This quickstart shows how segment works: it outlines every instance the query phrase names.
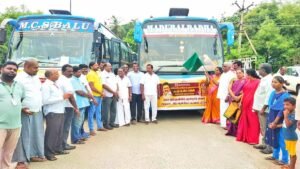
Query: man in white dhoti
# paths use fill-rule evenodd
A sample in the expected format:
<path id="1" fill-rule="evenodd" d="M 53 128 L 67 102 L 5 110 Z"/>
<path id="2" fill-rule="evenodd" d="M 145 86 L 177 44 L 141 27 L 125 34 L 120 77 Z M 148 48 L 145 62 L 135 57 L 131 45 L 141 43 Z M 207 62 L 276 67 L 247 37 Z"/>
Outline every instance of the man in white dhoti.
<path id="1" fill-rule="evenodd" d="M 221 99 L 220 100 L 220 126 L 226 129 L 226 117 L 224 117 L 224 114 L 227 109 L 229 105 L 229 104 L 226 100 L 226 99 L 228 95 L 228 90 L 229 84 L 232 79 L 236 77 L 235 73 L 234 73 L 231 71 L 232 63 L 228 62 L 224 62 L 223 67 L 223 72 L 220 78 L 219 83 L 219 90 L 218 88 L 217 98 Z"/>
<path id="2" fill-rule="evenodd" d="M 117 111 L 116 122 L 114 122 L 120 126 L 130 126 L 131 116 L 130 110 L 130 106 L 129 102 L 130 102 L 132 97 L 131 90 L 131 83 L 129 79 L 125 74 L 124 70 L 121 68 L 119 68 L 118 71 L 117 82 L 118 90 L 117 90 L 119 98 L 118 97 L 117 106 Z"/>
<path id="3" fill-rule="evenodd" d="M 42 162 L 46 160 L 44 157 L 44 130 L 43 115 L 41 111 L 42 109 L 42 96 L 41 89 L 42 85 L 37 74 L 39 65 L 37 60 L 31 59 L 27 59 L 24 64 L 24 71 L 18 74 L 15 80 L 22 84 L 25 90 L 25 97 L 22 102 L 22 108 L 28 108 L 28 112 L 22 113 L 21 116 L 22 127 L 21 128 L 21 135 L 14 153 L 12 161 L 17 163 L 17 168 L 25 168 L 27 167 L 25 163 L 29 163 L 30 161 L 35 162 Z"/>

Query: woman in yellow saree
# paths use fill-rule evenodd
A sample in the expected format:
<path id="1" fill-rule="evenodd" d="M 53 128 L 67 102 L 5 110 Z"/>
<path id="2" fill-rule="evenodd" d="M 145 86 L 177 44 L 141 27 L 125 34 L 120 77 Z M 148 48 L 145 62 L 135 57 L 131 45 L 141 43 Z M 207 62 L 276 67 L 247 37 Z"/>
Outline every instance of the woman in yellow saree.
<path id="1" fill-rule="evenodd" d="M 206 107 L 204 114 L 203 112 L 202 122 L 205 123 L 220 123 L 220 101 L 217 97 L 219 81 L 219 79 L 222 73 L 223 72 L 221 67 L 217 67 L 215 70 L 215 74 L 213 75 L 206 74 L 208 80 L 207 84 L 207 88 Z"/>

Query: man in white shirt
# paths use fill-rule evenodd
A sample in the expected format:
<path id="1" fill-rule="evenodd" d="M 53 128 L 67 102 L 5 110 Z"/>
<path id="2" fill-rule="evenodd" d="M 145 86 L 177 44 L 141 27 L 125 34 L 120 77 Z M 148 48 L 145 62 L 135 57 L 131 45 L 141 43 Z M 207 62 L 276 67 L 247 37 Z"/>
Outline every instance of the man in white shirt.
<path id="1" fill-rule="evenodd" d="M 20 167 L 26 165 L 24 164 L 31 161 L 36 162 L 41 162 L 45 161 L 44 154 L 44 137 L 43 116 L 41 111 L 42 103 L 41 83 L 37 75 L 39 65 L 37 61 L 33 59 L 25 60 L 24 67 L 24 71 L 18 74 L 15 80 L 23 85 L 25 90 L 25 97 L 22 102 L 22 107 L 30 109 L 25 114 L 24 111 L 21 115 L 22 126 L 21 131 L 21 137 L 20 137 L 16 148 L 14 154 L 12 161 L 18 163 L 17 166 Z"/>
<path id="2" fill-rule="evenodd" d="M 116 124 L 120 125 L 118 126 L 124 126 L 122 125 L 129 126 L 130 126 L 131 115 L 130 112 L 130 106 L 129 102 L 130 102 L 132 98 L 131 89 L 131 83 L 129 79 L 125 74 L 124 68 L 119 68 L 118 71 L 117 82 L 118 90 L 118 94 L 117 109 Z"/>
<path id="3" fill-rule="evenodd" d="M 236 75 L 235 73 L 231 71 L 232 65 L 232 63 L 228 62 L 224 62 L 223 67 L 223 72 L 220 78 L 219 83 L 219 87 L 217 95 L 217 98 L 221 99 L 220 100 L 220 126 L 225 129 L 226 129 L 226 117 L 224 117 L 224 114 L 227 109 L 229 105 L 228 101 L 226 101 L 228 94 L 228 88 L 230 83 L 232 79 L 236 77 Z"/>
<path id="4" fill-rule="evenodd" d="M 92 91 L 87 80 L 87 77 L 86 77 L 88 73 L 88 65 L 84 64 L 80 64 L 79 67 L 79 68 L 81 72 L 80 80 L 81 80 L 89 92 L 91 93 Z"/>
<path id="5" fill-rule="evenodd" d="M 129 72 L 129 65 L 128 64 L 124 64 L 122 67 L 125 74 L 125 76 L 127 76 Z"/>
<path id="6" fill-rule="evenodd" d="M 47 79 L 42 86 L 42 95 L 43 111 L 45 115 L 46 120 L 45 143 L 45 156 L 50 162 L 58 159 L 54 156 L 57 154 L 68 154 L 68 152 L 64 151 L 63 144 L 64 117 L 65 105 L 64 100 L 67 100 L 74 95 L 71 93 L 63 93 L 62 89 L 57 86 L 56 82 L 59 77 L 58 71 L 54 69 L 50 69 L 45 72 L 45 76 Z"/>
<path id="7" fill-rule="evenodd" d="M 117 82 L 116 77 L 114 73 L 112 73 L 112 67 L 110 63 L 106 63 L 105 65 L 104 63 L 104 70 L 102 74 L 103 85 L 104 91 L 104 97 L 102 103 L 102 114 L 103 124 L 104 128 L 109 129 L 111 129 L 119 127 L 115 124 L 116 112 L 116 103 L 118 98 L 117 87 Z"/>
<path id="8" fill-rule="evenodd" d="M 282 67 L 278 70 L 280 71 L 273 75 L 276 76 L 280 76 L 284 78 L 287 71 L 287 68 L 283 66 L 284 67 Z"/>
<path id="9" fill-rule="evenodd" d="M 62 66 L 62 76 L 60 76 L 57 82 L 57 84 L 62 90 L 64 94 L 66 93 L 70 93 L 73 95 L 67 100 L 65 100 L 64 104 L 65 104 L 64 123 L 63 140 L 64 138 L 63 144 L 64 150 L 71 150 L 76 148 L 76 146 L 72 146 L 67 143 L 68 137 L 69 137 L 70 129 L 72 121 L 74 115 L 80 116 L 80 113 L 77 107 L 77 105 L 75 101 L 75 97 L 74 96 L 75 92 L 72 85 L 71 81 L 73 73 L 73 68 L 71 65 L 67 64 L 66 64 Z"/>
<path id="10" fill-rule="evenodd" d="M 159 94 L 158 95 L 159 90 L 159 86 L 160 82 L 159 78 L 153 71 L 153 66 L 154 65 L 148 64 L 146 69 L 147 71 L 142 78 L 140 84 L 141 84 L 141 88 L 142 98 L 144 100 L 145 118 L 146 124 L 149 124 L 150 119 L 149 114 L 150 105 L 151 103 L 152 116 L 151 120 L 152 122 L 157 124 L 157 101 Z"/>
<path id="11" fill-rule="evenodd" d="M 261 133 L 263 136 L 262 140 L 262 144 L 253 147 L 257 149 L 261 149 L 261 153 L 268 154 L 272 153 L 272 148 L 269 146 L 265 144 L 265 133 L 267 125 L 267 119 L 268 113 L 267 108 L 268 106 L 269 96 L 273 89 L 272 86 L 272 81 L 273 77 L 271 73 L 272 73 L 272 66 L 269 64 L 265 63 L 260 65 L 259 70 L 259 75 L 262 77 L 259 85 L 254 95 L 253 110 L 257 113 L 258 113 L 260 125 L 260 129 Z"/>
<path id="12" fill-rule="evenodd" d="M 139 71 L 139 66 L 137 63 L 133 63 L 133 71 L 129 72 L 127 76 L 128 76 L 132 85 L 132 98 L 130 106 L 131 112 L 131 118 L 132 124 L 136 124 L 137 120 L 139 123 L 142 119 L 142 116 L 143 102 L 140 87 L 141 78 L 142 78 L 144 74 L 143 73 Z"/>
<path id="13" fill-rule="evenodd" d="M 92 93 L 92 91 L 87 80 L 87 75 L 89 71 L 88 68 L 89 68 L 88 65 L 84 64 L 80 64 L 79 67 L 80 71 L 81 69 L 81 73 L 80 80 L 82 81 L 86 88 L 89 93 Z M 89 137 L 89 133 L 85 132 L 84 127 L 84 121 L 83 122 L 81 129 L 81 134 L 85 137 Z M 86 112 L 84 114 L 85 117 L 88 117 L 88 112 L 89 106 L 86 110 Z M 101 104 L 100 102 L 99 104 Z M 82 120 L 86 120 L 84 119 Z"/>

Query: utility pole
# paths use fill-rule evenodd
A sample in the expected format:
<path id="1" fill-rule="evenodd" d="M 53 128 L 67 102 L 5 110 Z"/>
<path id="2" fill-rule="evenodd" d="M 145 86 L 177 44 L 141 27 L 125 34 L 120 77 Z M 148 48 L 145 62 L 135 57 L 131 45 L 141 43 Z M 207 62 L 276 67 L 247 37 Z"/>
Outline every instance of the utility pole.
<path id="1" fill-rule="evenodd" d="M 239 8 L 240 18 L 239 28 L 238 45 L 238 53 L 240 57 L 241 55 L 242 39 L 242 34 L 244 33 L 246 37 L 249 42 L 252 49 L 256 56 L 257 54 L 257 53 L 252 42 L 247 33 L 246 30 L 245 31 L 243 27 L 244 23 L 244 12 L 248 11 L 250 7 L 254 6 L 254 2 L 253 1 L 250 5 L 246 6 L 245 5 L 245 0 L 243 0 L 243 1 L 241 5 L 236 1 L 231 5 L 235 5 Z"/>
<path id="2" fill-rule="evenodd" d="M 70 0 L 69 3 L 70 13 L 72 13 L 72 0 Z"/>

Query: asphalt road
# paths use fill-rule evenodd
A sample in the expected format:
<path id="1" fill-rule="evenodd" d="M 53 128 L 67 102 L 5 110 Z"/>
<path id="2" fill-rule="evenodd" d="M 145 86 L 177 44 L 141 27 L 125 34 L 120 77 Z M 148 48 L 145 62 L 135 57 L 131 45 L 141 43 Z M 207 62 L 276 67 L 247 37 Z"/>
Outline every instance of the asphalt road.
<path id="1" fill-rule="evenodd" d="M 210 124 L 203 124 L 200 120 L 200 113 L 194 112 L 174 111 L 176 112 L 159 112 L 159 124 L 152 124 L 146 125 L 141 123 L 127 127 L 123 127 L 107 132 L 98 132 L 96 136 L 89 139 L 88 143 L 79 146 L 68 155 L 58 156 L 58 160 L 53 162 L 31 163 L 29 167 L 32 169 L 275 169 L 281 168 L 264 159 L 267 156 L 262 154 L 247 144 L 236 142 L 235 138 L 224 136 L 225 131 L 216 125 Z M 298 142 L 298 155 L 300 155 L 300 146 Z M 300 167 L 300 160 L 297 167 Z"/>

